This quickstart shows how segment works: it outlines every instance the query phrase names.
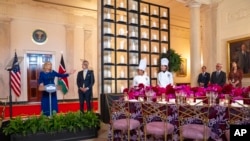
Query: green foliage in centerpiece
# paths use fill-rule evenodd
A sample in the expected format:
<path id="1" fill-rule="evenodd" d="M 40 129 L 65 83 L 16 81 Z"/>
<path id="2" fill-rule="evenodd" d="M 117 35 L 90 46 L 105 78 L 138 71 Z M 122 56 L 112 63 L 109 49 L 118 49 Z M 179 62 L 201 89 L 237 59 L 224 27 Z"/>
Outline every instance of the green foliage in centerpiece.
<path id="1" fill-rule="evenodd" d="M 99 128 L 100 126 L 100 121 L 97 115 L 93 112 L 89 112 L 83 113 L 79 111 L 79 112 L 58 113 L 53 113 L 52 117 L 48 117 L 44 115 L 36 116 L 31 116 L 25 119 L 19 116 L 13 119 L 11 119 L 9 125 L 6 126 L 3 130 L 3 132 L 7 135 L 16 134 L 20 134 L 24 136 L 28 134 L 35 134 L 39 132 L 49 133 L 54 134 L 58 132 L 66 131 L 70 132 L 74 132 L 88 128 Z"/>

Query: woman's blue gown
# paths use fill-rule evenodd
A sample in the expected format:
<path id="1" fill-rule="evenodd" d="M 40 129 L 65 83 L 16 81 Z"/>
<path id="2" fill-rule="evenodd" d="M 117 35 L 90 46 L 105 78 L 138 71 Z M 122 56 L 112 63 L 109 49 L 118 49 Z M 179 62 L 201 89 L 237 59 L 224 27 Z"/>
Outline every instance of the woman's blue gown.
<path id="1" fill-rule="evenodd" d="M 57 77 L 68 77 L 69 75 L 68 73 L 64 74 L 57 73 L 57 72 L 53 70 L 50 72 L 43 72 L 45 71 L 40 72 L 39 80 L 38 80 L 40 85 L 42 82 L 44 85 L 45 86 L 49 84 L 55 84 L 54 80 L 56 76 Z M 42 91 L 41 106 L 41 111 L 42 111 L 44 115 L 50 116 L 50 106 L 49 97 L 49 93 L 45 91 Z M 56 92 L 52 92 L 54 93 L 51 93 L 51 99 L 52 113 L 54 112 L 58 112 L 58 105 L 57 96 Z"/>

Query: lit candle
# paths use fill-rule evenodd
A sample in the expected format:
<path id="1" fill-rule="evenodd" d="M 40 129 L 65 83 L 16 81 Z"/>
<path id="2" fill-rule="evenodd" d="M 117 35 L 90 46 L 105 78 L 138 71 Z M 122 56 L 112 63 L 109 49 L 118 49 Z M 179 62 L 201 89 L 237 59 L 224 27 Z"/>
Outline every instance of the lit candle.
<path id="1" fill-rule="evenodd" d="M 124 64 L 124 59 L 125 61 L 123 54 L 120 58 L 120 63 Z"/>
<path id="2" fill-rule="evenodd" d="M 136 7 L 134 3 L 132 6 L 132 10 L 136 10 Z"/>
<path id="3" fill-rule="evenodd" d="M 109 69 L 107 72 L 107 76 L 110 77 L 111 77 L 111 71 Z"/>
<path id="4" fill-rule="evenodd" d="M 163 15 L 163 17 L 167 17 L 167 14 L 164 10 Z"/>
<path id="5" fill-rule="evenodd" d="M 153 22 L 153 27 L 156 27 L 156 22 Z"/>
<path id="6" fill-rule="evenodd" d="M 155 9 L 153 13 L 155 14 L 153 15 L 157 15 L 157 11 Z"/>
<path id="7" fill-rule="evenodd" d="M 147 38 L 147 33 L 145 32 L 143 32 L 143 38 Z"/>
<path id="8" fill-rule="evenodd" d="M 107 19 L 111 19 L 111 14 L 110 13 L 106 13 L 108 14 L 106 15 Z"/>
<path id="9" fill-rule="evenodd" d="M 157 60 L 158 59 L 154 58 L 154 65 L 157 65 Z"/>
<path id="10" fill-rule="evenodd" d="M 123 92 L 124 88 L 123 84 L 121 87 L 121 92 Z"/>
<path id="11" fill-rule="evenodd" d="M 163 41 L 166 41 L 167 39 L 165 35 L 163 37 Z"/>
<path id="12" fill-rule="evenodd" d="M 110 53 L 107 57 L 107 62 L 110 63 L 111 63 L 111 58 Z"/>
<path id="13" fill-rule="evenodd" d="M 120 21 L 124 21 L 124 18 L 122 14 L 120 17 Z"/>
<path id="14" fill-rule="evenodd" d="M 124 7 L 124 3 L 122 2 L 120 2 L 120 7 L 123 8 Z"/>
<path id="15" fill-rule="evenodd" d="M 135 23 L 135 18 L 132 18 L 131 21 L 131 23 Z"/>
<path id="16" fill-rule="evenodd" d="M 153 38 L 154 39 L 155 39 L 156 41 L 157 37 L 154 33 Z"/>
<path id="17" fill-rule="evenodd" d="M 134 37 L 135 37 L 135 31 L 132 31 L 131 36 Z"/>
<path id="18" fill-rule="evenodd" d="M 163 51 L 163 53 L 166 53 L 166 48 L 164 46 Z"/>
<path id="19" fill-rule="evenodd" d="M 154 52 L 157 52 L 157 48 L 158 47 L 154 46 Z"/>
<path id="20" fill-rule="evenodd" d="M 145 19 L 143 22 L 143 25 L 147 25 L 147 23 Z"/>
<path id="21" fill-rule="evenodd" d="M 124 29 L 122 27 L 120 30 L 120 35 L 124 35 Z"/>
<path id="22" fill-rule="evenodd" d="M 157 72 L 155 70 L 154 72 L 154 76 L 156 79 L 157 76 Z"/>
<path id="23" fill-rule="evenodd" d="M 111 5 L 111 0 L 106 0 L 107 5 Z"/>
<path id="24" fill-rule="evenodd" d="M 124 49 L 124 42 L 123 39 L 120 43 L 120 49 Z"/>
<path id="25" fill-rule="evenodd" d="M 143 46 L 145 53 L 147 51 L 147 47 L 145 43 Z"/>
<path id="26" fill-rule="evenodd" d="M 136 57 L 134 55 L 132 58 L 132 64 L 136 64 Z"/>
<path id="27" fill-rule="evenodd" d="M 143 8 L 143 12 L 147 13 L 145 12 L 147 12 L 147 8 L 145 7 Z"/>
<path id="28" fill-rule="evenodd" d="M 132 44 L 132 50 L 136 50 L 134 41 Z"/>
<path id="29" fill-rule="evenodd" d="M 166 29 L 166 24 L 163 24 L 163 29 Z"/>
<path id="30" fill-rule="evenodd" d="M 111 28 L 109 26 L 107 29 L 107 33 L 111 33 Z"/>
<path id="31" fill-rule="evenodd" d="M 107 42 L 107 48 L 110 48 L 111 46 L 111 44 L 109 40 Z"/>
<path id="32" fill-rule="evenodd" d="M 123 78 L 125 77 L 125 74 L 123 70 L 120 72 L 120 77 Z"/>
<path id="33" fill-rule="evenodd" d="M 111 89 L 110 85 L 107 85 L 107 93 L 111 93 Z"/>

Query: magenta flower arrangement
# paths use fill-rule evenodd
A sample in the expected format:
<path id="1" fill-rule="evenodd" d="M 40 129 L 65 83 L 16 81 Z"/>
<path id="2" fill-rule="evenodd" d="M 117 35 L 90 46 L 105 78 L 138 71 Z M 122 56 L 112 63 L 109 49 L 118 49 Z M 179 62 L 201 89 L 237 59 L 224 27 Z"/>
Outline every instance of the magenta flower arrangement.
<path id="1" fill-rule="evenodd" d="M 190 98 L 191 94 L 195 97 L 205 97 L 207 92 L 217 92 L 218 94 L 218 98 L 221 99 L 225 98 L 225 94 L 229 94 L 234 100 L 239 99 L 245 98 L 247 97 L 248 99 L 250 92 L 250 86 L 246 87 L 242 87 L 238 88 L 234 87 L 230 84 L 227 84 L 222 87 L 218 85 L 214 85 L 210 84 L 207 88 L 201 87 L 191 87 L 187 85 L 182 85 L 178 86 L 168 85 L 164 88 L 165 87 L 153 86 L 144 86 L 143 84 L 139 84 L 138 86 L 124 89 L 123 92 L 128 94 L 130 100 L 131 99 L 136 99 L 140 96 L 145 97 L 149 94 L 147 93 L 150 92 L 150 96 L 154 97 L 159 96 L 166 95 L 166 98 L 171 99 L 171 98 L 175 98 L 176 92 L 184 93 L 188 98 L 189 96 Z"/>

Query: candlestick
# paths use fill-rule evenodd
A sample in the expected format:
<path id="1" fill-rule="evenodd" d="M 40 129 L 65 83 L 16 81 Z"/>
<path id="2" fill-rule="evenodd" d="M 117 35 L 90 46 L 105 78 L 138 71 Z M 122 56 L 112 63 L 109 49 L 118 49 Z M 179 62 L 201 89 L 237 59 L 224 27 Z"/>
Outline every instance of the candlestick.
<path id="1" fill-rule="evenodd" d="M 120 17 L 120 21 L 124 21 L 124 18 L 122 14 Z"/>
<path id="2" fill-rule="evenodd" d="M 107 57 L 107 62 L 110 63 L 111 63 L 111 58 L 110 53 Z"/>
<path id="3" fill-rule="evenodd" d="M 136 64 L 136 57 L 134 55 L 132 58 L 132 64 Z"/>
<path id="4" fill-rule="evenodd" d="M 153 13 L 155 15 L 157 15 L 157 11 L 155 9 Z"/>
<path id="5" fill-rule="evenodd" d="M 143 25 L 147 25 L 147 24 L 146 20 L 143 20 Z"/>
<path id="6" fill-rule="evenodd" d="M 143 12 L 147 13 L 147 8 L 145 6 L 143 9 Z"/>
<path id="7" fill-rule="evenodd" d="M 107 72 L 107 75 L 110 79 L 111 75 L 111 71 L 109 69 Z"/>
<path id="8" fill-rule="evenodd" d="M 143 38 L 147 38 L 147 33 L 145 32 L 143 32 Z"/>
<path id="9" fill-rule="evenodd" d="M 121 89 L 122 94 L 123 93 L 124 87 L 122 84 Z"/>
<path id="10" fill-rule="evenodd" d="M 135 37 L 135 31 L 132 31 L 131 36 L 134 37 Z"/>
<path id="11" fill-rule="evenodd" d="M 106 14 L 107 19 L 111 19 L 111 14 L 109 13 Z"/>
<path id="12" fill-rule="evenodd" d="M 111 93 L 111 89 L 110 85 L 107 85 L 106 89 L 107 87 L 107 93 Z"/>
<path id="13" fill-rule="evenodd" d="M 132 50 L 136 50 L 135 43 L 133 41 L 132 46 Z"/>
<path id="14" fill-rule="evenodd" d="M 107 29 L 107 33 L 111 33 L 111 28 L 109 26 Z"/>

